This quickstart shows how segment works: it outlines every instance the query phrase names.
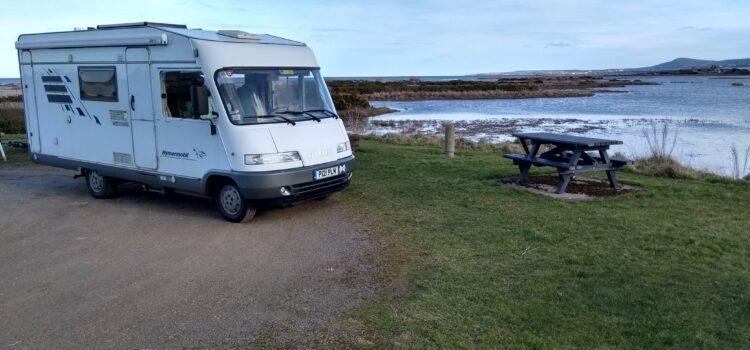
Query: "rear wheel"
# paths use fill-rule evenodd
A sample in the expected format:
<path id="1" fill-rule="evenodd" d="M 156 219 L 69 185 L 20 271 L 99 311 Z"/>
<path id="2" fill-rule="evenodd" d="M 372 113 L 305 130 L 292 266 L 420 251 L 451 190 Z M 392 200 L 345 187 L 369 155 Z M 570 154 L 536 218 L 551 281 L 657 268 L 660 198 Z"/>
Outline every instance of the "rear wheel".
<path id="1" fill-rule="evenodd" d="M 250 221 L 255 216 L 256 208 L 249 206 L 245 200 L 242 197 L 238 187 L 233 183 L 227 183 L 218 188 L 216 195 L 216 203 L 219 211 L 226 220 L 237 223 Z"/>
<path id="2" fill-rule="evenodd" d="M 110 198 L 115 195 L 116 191 L 116 184 L 114 180 L 108 177 L 101 175 L 98 171 L 94 170 L 90 170 L 86 172 L 86 182 L 87 188 L 90 194 L 97 199 L 101 199 Z"/>

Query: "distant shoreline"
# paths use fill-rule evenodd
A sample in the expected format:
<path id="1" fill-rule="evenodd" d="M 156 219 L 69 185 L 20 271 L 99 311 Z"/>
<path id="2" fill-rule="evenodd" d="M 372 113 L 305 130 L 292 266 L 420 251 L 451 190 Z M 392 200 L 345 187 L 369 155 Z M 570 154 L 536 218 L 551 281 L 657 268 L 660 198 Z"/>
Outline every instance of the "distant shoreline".
<path id="1" fill-rule="evenodd" d="M 620 88 L 631 85 L 654 85 L 655 83 L 637 79 L 627 80 L 613 78 L 608 79 L 598 76 L 578 76 L 576 77 L 546 77 L 489 79 L 429 81 L 421 80 L 416 78 L 401 81 L 385 80 L 374 81 L 364 80 L 334 80 L 328 82 L 334 101 L 348 101 L 355 105 L 359 103 L 364 108 L 362 101 L 399 101 L 509 99 L 549 98 L 572 97 L 589 97 L 601 92 L 619 92 L 610 88 Z M 348 109 L 347 105 L 340 103 L 337 108 Z"/>
<path id="2" fill-rule="evenodd" d="M 15 96 L 21 95 L 21 89 L 20 84 L 0 84 L 0 97 Z"/>

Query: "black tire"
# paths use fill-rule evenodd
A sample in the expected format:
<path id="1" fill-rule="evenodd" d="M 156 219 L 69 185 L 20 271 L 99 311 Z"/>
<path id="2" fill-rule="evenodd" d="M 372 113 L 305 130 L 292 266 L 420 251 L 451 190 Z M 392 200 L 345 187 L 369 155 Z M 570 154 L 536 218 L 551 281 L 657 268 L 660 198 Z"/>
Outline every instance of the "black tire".
<path id="1" fill-rule="evenodd" d="M 117 186 L 116 182 L 111 178 L 102 175 L 95 170 L 90 170 L 86 172 L 86 185 L 89 192 L 94 198 L 101 199 L 111 198 L 116 194 Z"/>
<path id="2" fill-rule="evenodd" d="M 218 188 L 215 194 L 215 200 L 218 210 L 223 217 L 228 221 L 237 223 L 248 222 L 255 216 L 257 209 L 248 205 L 247 201 L 242 198 L 239 188 L 233 183 L 225 183 Z"/>

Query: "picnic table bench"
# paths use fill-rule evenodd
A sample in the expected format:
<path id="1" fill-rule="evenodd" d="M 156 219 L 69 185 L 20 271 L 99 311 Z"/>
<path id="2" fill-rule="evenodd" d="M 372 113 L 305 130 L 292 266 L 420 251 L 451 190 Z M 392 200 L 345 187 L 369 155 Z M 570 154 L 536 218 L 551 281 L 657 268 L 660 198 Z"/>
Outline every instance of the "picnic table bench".
<path id="1" fill-rule="evenodd" d="M 525 183 L 528 172 L 531 166 L 548 166 L 556 168 L 560 181 L 555 192 L 559 194 L 564 192 L 570 181 L 576 174 L 597 171 L 605 171 L 611 188 L 618 188 L 619 184 L 616 175 L 616 171 L 633 162 L 628 160 L 611 159 L 607 151 L 611 145 L 622 144 L 622 141 L 548 133 L 516 133 L 512 135 L 518 138 L 526 154 L 504 154 L 503 157 L 513 160 L 514 165 L 518 165 L 520 173 L 516 182 L 520 185 Z M 539 154 L 542 145 L 550 145 L 551 149 Z"/>

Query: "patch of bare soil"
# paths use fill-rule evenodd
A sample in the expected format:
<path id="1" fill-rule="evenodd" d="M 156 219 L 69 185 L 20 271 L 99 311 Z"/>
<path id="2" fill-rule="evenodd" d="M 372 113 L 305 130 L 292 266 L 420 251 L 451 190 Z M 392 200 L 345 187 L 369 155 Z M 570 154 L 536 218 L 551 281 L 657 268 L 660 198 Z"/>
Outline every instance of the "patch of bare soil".
<path id="1" fill-rule="evenodd" d="M 620 183 L 620 187 L 616 189 L 612 188 L 607 181 L 586 177 L 582 177 L 578 176 L 571 180 L 564 193 L 560 194 L 554 193 L 559 182 L 558 176 L 556 175 L 541 175 L 529 176 L 525 184 L 520 186 L 516 184 L 516 178 L 508 178 L 497 180 L 496 185 L 511 186 L 531 192 L 549 196 L 555 198 L 570 200 L 590 200 L 617 196 L 642 191 L 639 187 Z"/>

